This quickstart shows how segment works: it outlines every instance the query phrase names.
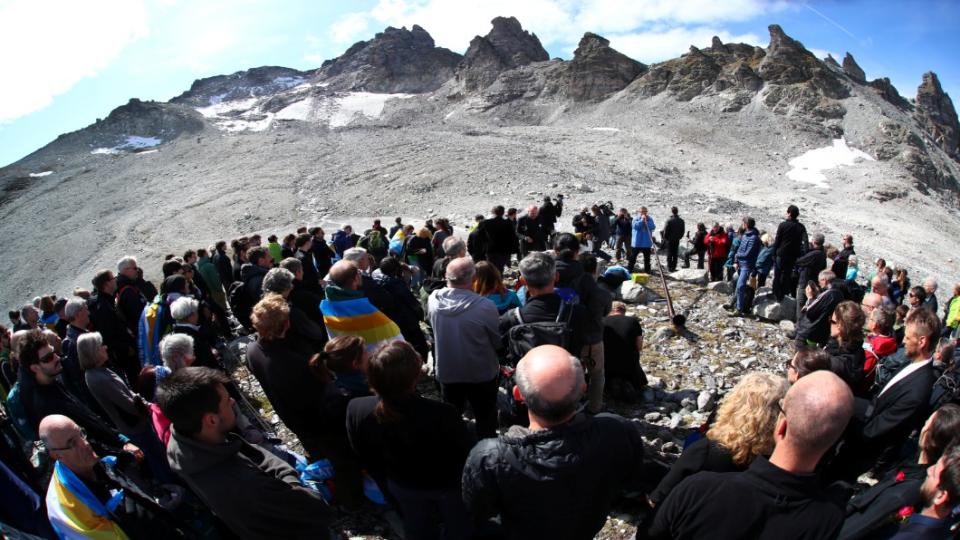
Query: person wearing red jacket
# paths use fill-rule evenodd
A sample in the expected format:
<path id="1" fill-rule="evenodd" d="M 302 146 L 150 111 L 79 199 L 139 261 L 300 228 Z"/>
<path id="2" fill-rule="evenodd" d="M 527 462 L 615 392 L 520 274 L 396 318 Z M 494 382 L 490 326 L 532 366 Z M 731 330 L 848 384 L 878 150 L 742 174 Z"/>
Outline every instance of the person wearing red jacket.
<path id="1" fill-rule="evenodd" d="M 723 271 L 728 253 L 730 242 L 728 235 L 719 223 L 714 223 L 710 232 L 703 241 L 708 249 L 709 257 L 710 281 L 721 281 L 723 278 Z"/>

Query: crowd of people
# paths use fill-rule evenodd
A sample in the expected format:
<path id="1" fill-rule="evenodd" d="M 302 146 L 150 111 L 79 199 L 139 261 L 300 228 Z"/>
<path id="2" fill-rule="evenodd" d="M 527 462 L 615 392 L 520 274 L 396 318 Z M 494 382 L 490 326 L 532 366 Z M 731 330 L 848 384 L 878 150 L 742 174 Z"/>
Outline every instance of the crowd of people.
<path id="1" fill-rule="evenodd" d="M 912 287 L 906 270 L 891 268 L 880 258 L 871 272 L 860 272 L 851 235 L 830 247 L 821 233 L 809 236 L 792 204 L 775 232 L 759 231 L 753 218 L 744 217 L 738 228 L 700 224 L 690 233 L 675 206 L 660 232 L 645 206 L 634 215 L 607 202 L 583 208 L 571 221 L 573 233 L 559 231 L 563 196 L 523 211 L 496 206 L 460 234 L 446 218 L 415 227 L 398 217 L 388 230 L 377 219 L 361 235 L 345 225 L 327 240 L 323 228 L 304 228 L 283 237 L 254 235 L 165 258 L 159 288 L 146 279 L 135 257 L 124 257 L 66 298 L 43 296 L 10 313 L 12 328 L 0 327 L 0 391 L 3 403 L 0 436 L 0 532 L 50 538 L 337 538 L 334 518 L 387 506 L 399 513 L 405 538 L 591 538 L 602 529 L 613 505 L 623 498 L 636 501 L 637 538 L 948 538 L 960 504 L 960 383 L 954 356 L 960 317 L 960 283 L 941 311 L 932 278 Z M 637 279 L 638 254 L 648 275 L 664 249 L 667 272 L 696 263 L 712 279 L 737 283 L 727 307 L 732 316 L 752 317 L 752 296 L 771 277 L 775 299 L 796 304 L 795 350 L 781 372 L 745 372 L 702 429 L 689 435 L 677 461 L 669 469 L 646 457 L 639 422 L 607 411 L 604 398 L 636 398 L 648 381 L 639 363 L 644 344 L 642 323 L 617 298 L 622 282 Z M 240 365 L 262 386 L 266 401 L 254 407 L 234 377 Z M 296 439 L 296 451 L 281 441 L 261 413 L 277 416 Z"/>

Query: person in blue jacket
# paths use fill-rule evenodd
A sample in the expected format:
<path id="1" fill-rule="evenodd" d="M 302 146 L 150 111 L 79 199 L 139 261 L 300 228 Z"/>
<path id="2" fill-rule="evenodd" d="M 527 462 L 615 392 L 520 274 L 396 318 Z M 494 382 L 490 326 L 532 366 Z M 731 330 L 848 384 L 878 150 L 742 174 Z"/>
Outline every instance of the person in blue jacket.
<path id="1" fill-rule="evenodd" d="M 774 258 L 774 249 L 772 245 L 773 241 L 772 237 L 767 232 L 760 237 L 762 246 L 757 259 L 755 271 L 758 277 L 758 288 L 764 286 L 773 266 Z"/>
<path id="2" fill-rule="evenodd" d="M 736 290 L 737 308 L 735 315 L 742 316 L 747 314 L 749 310 L 745 298 L 747 285 L 750 275 L 754 273 L 761 245 L 754 219 L 746 216 L 743 220 L 742 233 L 738 249 L 735 252 L 735 263 L 739 271 Z"/>
<path id="3" fill-rule="evenodd" d="M 629 259 L 628 270 L 632 273 L 635 267 L 638 252 L 642 252 L 644 257 L 644 272 L 650 274 L 650 264 L 651 250 L 653 243 L 653 232 L 656 228 L 653 218 L 648 215 L 646 207 L 639 207 L 638 214 L 633 220 L 632 225 L 631 251 L 629 255 Z"/>

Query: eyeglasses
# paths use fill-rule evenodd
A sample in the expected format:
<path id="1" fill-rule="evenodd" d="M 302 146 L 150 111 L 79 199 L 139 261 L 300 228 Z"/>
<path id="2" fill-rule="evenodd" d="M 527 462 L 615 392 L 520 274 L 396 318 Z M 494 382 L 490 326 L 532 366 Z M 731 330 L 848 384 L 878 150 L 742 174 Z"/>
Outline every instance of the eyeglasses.
<path id="1" fill-rule="evenodd" d="M 50 352 L 44 355 L 39 358 L 39 363 L 46 364 L 51 362 L 59 357 L 55 351 L 51 350 Z"/>
<path id="2" fill-rule="evenodd" d="M 793 359 L 788 359 L 784 364 L 784 369 L 788 370 L 796 370 L 796 368 L 793 362 Z"/>
<path id="3" fill-rule="evenodd" d="M 80 437 L 74 437 L 70 438 L 67 442 L 67 446 L 62 448 L 52 448 L 48 447 L 47 450 L 48 452 L 55 451 L 69 451 L 75 449 L 80 443 L 80 441 L 85 441 L 87 437 L 87 434 L 84 428 L 79 428 Z"/>
<path id="4" fill-rule="evenodd" d="M 785 400 L 781 399 L 776 402 L 776 406 L 779 412 L 785 416 L 786 414 L 784 407 L 784 401 Z"/>
<path id="5" fill-rule="evenodd" d="M 879 306 L 863 303 L 861 303 L 861 307 L 864 309 L 873 310 L 877 308 Z"/>

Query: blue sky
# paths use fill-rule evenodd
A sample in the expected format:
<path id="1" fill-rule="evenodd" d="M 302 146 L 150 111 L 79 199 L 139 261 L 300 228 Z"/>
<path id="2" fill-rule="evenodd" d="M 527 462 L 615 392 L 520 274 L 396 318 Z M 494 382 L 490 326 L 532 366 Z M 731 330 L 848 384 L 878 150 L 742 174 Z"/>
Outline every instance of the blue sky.
<path id="1" fill-rule="evenodd" d="M 913 97 L 924 71 L 935 70 L 950 97 L 960 96 L 960 2 L 949 0 L 908 1 L 610 0 L 357 0 L 345 3 L 293 0 L 0 0 L 0 73 L 5 74 L 0 90 L 0 165 L 9 164 L 53 140 L 57 135 L 84 127 L 132 98 L 166 100 L 188 89 L 194 79 L 265 65 L 310 69 L 387 26 L 420 25 L 433 35 L 438 44 L 462 53 L 474 35 L 485 34 L 494 15 L 513 15 L 538 36 L 551 55 L 569 59 L 584 31 L 592 31 L 609 38 L 613 47 L 646 64 L 676 57 L 691 45 L 708 46 L 712 36 L 764 46 L 768 43 L 767 25 L 774 22 L 820 56 L 830 52 L 839 60 L 849 50 L 870 78 L 888 76 L 906 98 Z"/>

